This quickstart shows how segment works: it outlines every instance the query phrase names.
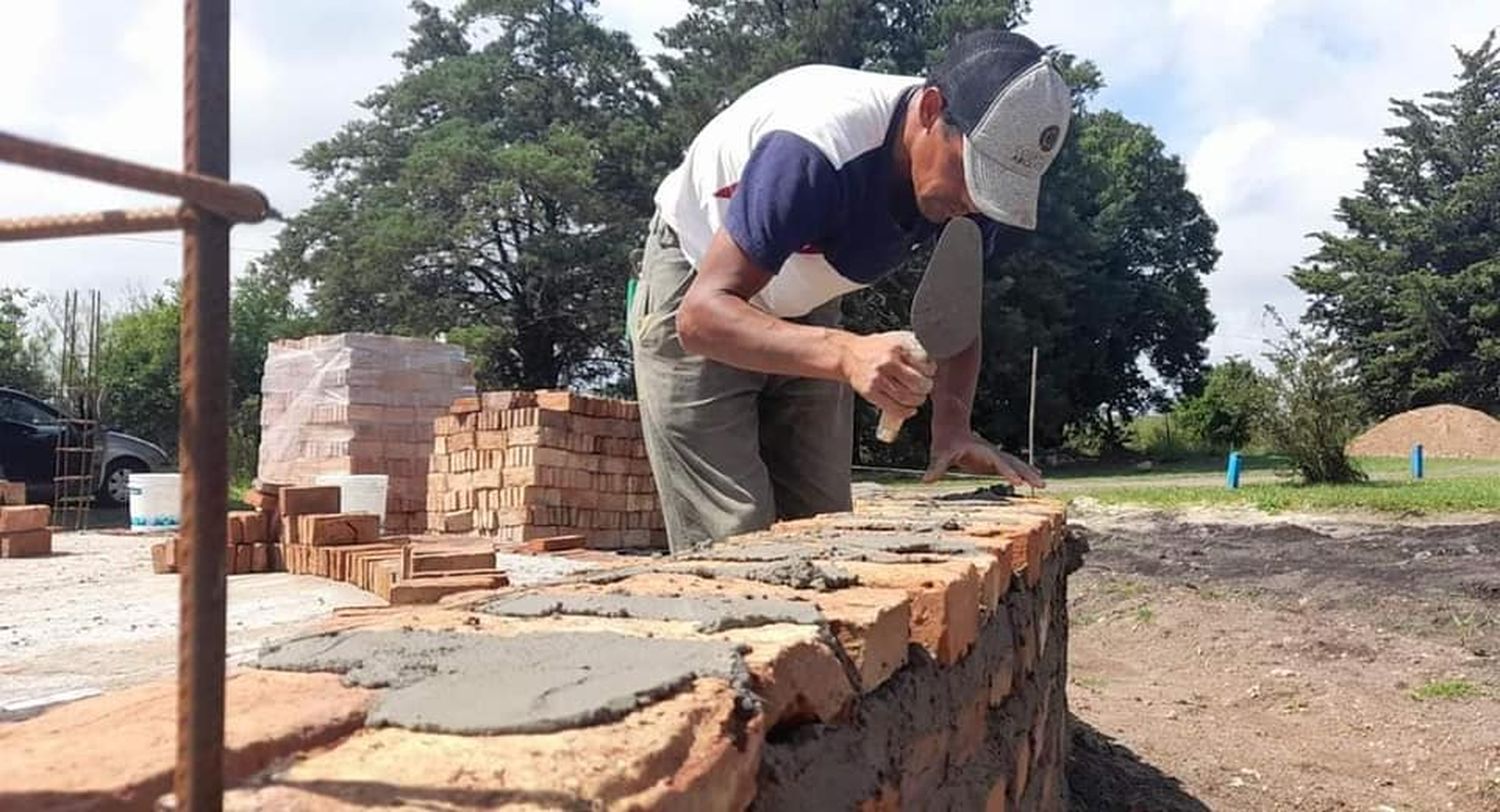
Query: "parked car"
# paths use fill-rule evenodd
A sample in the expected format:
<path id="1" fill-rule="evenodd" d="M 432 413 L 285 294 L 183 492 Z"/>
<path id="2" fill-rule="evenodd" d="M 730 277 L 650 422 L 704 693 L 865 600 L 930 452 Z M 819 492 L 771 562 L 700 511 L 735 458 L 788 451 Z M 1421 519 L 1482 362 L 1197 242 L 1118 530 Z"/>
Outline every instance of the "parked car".
<path id="1" fill-rule="evenodd" d="M 56 448 L 64 433 L 63 414 L 39 398 L 15 389 L 0 387 L 0 479 L 25 482 L 29 501 L 46 502 L 51 500 L 54 490 Z M 127 504 L 129 499 L 128 478 L 131 472 L 147 473 L 173 470 L 170 456 L 161 448 L 149 441 L 106 427 L 99 479 L 96 484 L 97 502 L 100 506 L 117 507 Z"/>

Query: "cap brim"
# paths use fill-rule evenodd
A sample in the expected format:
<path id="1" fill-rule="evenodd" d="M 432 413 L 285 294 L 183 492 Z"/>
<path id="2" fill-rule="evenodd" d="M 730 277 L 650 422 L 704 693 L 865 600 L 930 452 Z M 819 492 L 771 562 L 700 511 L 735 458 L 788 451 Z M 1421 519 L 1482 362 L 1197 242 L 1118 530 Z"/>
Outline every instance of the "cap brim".
<path id="1" fill-rule="evenodd" d="M 963 154 L 966 181 L 970 196 L 982 214 L 997 222 L 1028 230 L 1035 230 L 1041 181 L 1040 176 L 1030 176 L 1011 170 L 1002 162 L 989 158 L 976 149 L 965 139 Z"/>

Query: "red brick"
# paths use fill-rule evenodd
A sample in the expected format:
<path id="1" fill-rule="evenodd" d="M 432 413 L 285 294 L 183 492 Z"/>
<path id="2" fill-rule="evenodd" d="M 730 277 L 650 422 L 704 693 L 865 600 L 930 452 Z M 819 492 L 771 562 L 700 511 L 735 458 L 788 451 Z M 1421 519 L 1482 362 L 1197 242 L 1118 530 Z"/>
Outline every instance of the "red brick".
<path id="1" fill-rule="evenodd" d="M 258 573 L 270 572 L 270 553 L 271 545 L 263 542 L 259 542 L 249 545 L 252 550 L 252 556 L 251 571 Z"/>
<path id="2" fill-rule="evenodd" d="M 253 545 L 245 544 L 238 544 L 233 547 L 234 555 L 234 563 L 233 574 L 246 574 L 253 571 Z"/>
<path id="3" fill-rule="evenodd" d="M 0 481 L 0 506 L 21 506 L 26 504 L 26 485 L 22 482 L 16 482 Z"/>
<path id="4" fill-rule="evenodd" d="M 450 409 L 450 413 L 456 415 L 468 414 L 480 411 L 480 398 L 477 396 L 466 396 L 455 399 Z"/>
<path id="5" fill-rule="evenodd" d="M 379 539 L 379 518 L 376 514 L 354 513 L 334 513 L 330 514 L 309 514 L 298 516 L 298 538 L 300 543 L 317 546 L 372 543 Z"/>
<path id="6" fill-rule="evenodd" d="M 280 493 L 279 506 L 279 513 L 286 518 L 309 514 L 338 514 L 341 510 L 341 493 L 339 488 L 335 486 L 284 487 Z"/>
<path id="7" fill-rule="evenodd" d="M 554 552 L 581 548 L 586 546 L 588 540 L 582 535 L 563 535 L 543 538 L 533 539 L 525 543 L 523 548 L 528 552 Z"/>
<path id="8" fill-rule="evenodd" d="M 27 505 L 25 506 L 6 506 L 0 507 L 0 533 L 12 533 L 46 528 L 50 520 L 50 508 L 45 505 Z"/>
<path id="9" fill-rule="evenodd" d="M 965 559 L 920 565 L 890 564 L 850 561 L 839 561 L 838 565 L 858 577 L 864 586 L 904 588 L 913 602 L 910 629 L 911 639 L 929 650 L 942 665 L 951 665 L 957 662 L 977 640 L 981 599 L 982 578 L 972 561 Z"/>
<path id="10" fill-rule="evenodd" d="M 502 574 L 476 574 L 472 575 L 442 576 L 424 577 L 398 581 L 391 587 L 388 599 L 392 605 L 434 603 L 446 595 L 467 591 L 493 589 L 508 585 L 508 579 Z"/>
<path id="11" fill-rule="evenodd" d="M 169 540 L 153 544 L 151 548 L 153 571 L 158 574 L 174 573 L 178 571 L 177 552 L 177 540 L 174 538 Z"/>
<path id="12" fill-rule="evenodd" d="M 581 405 L 581 400 L 568 390 L 545 390 L 536 392 L 536 402 L 538 407 L 546 410 L 564 412 L 576 411 Z"/>
<path id="13" fill-rule="evenodd" d="M 276 492 L 254 488 L 252 488 L 244 492 L 243 501 L 258 510 L 270 513 L 276 512 L 278 505 L 278 498 Z"/>
<path id="14" fill-rule="evenodd" d="M 51 555 L 52 532 L 48 529 L 42 528 L 4 534 L 0 534 L 0 558 L 15 558 Z"/>
<path id="15" fill-rule="evenodd" d="M 962 766 L 972 759 L 984 742 L 988 731 L 988 716 L 989 706 L 987 690 L 981 690 L 959 713 L 952 739 L 951 753 L 952 767 Z"/>

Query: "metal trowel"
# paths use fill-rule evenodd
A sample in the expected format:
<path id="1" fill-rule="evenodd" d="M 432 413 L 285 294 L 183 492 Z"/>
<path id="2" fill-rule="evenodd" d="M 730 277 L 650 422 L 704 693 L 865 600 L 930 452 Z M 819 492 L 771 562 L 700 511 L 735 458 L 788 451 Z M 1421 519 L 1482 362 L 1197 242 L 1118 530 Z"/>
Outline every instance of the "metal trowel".
<path id="1" fill-rule="evenodd" d="M 910 319 L 917 346 L 912 348 L 916 356 L 940 362 L 967 349 L 979 335 L 982 301 L 982 237 L 978 226 L 970 218 L 958 217 L 950 220 L 943 230 L 912 300 Z M 885 443 L 893 443 L 904 421 L 882 412 L 876 438 Z"/>

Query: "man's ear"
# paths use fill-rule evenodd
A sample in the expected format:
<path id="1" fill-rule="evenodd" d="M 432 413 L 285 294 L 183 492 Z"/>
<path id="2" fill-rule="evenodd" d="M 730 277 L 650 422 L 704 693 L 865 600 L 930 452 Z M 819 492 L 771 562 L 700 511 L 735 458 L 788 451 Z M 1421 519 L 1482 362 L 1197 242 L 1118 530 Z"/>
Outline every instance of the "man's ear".
<path id="1" fill-rule="evenodd" d="M 920 90 L 918 98 L 918 118 L 923 129 L 932 129 L 935 125 L 942 124 L 941 117 L 946 103 L 940 90 L 934 86 L 925 86 Z"/>

